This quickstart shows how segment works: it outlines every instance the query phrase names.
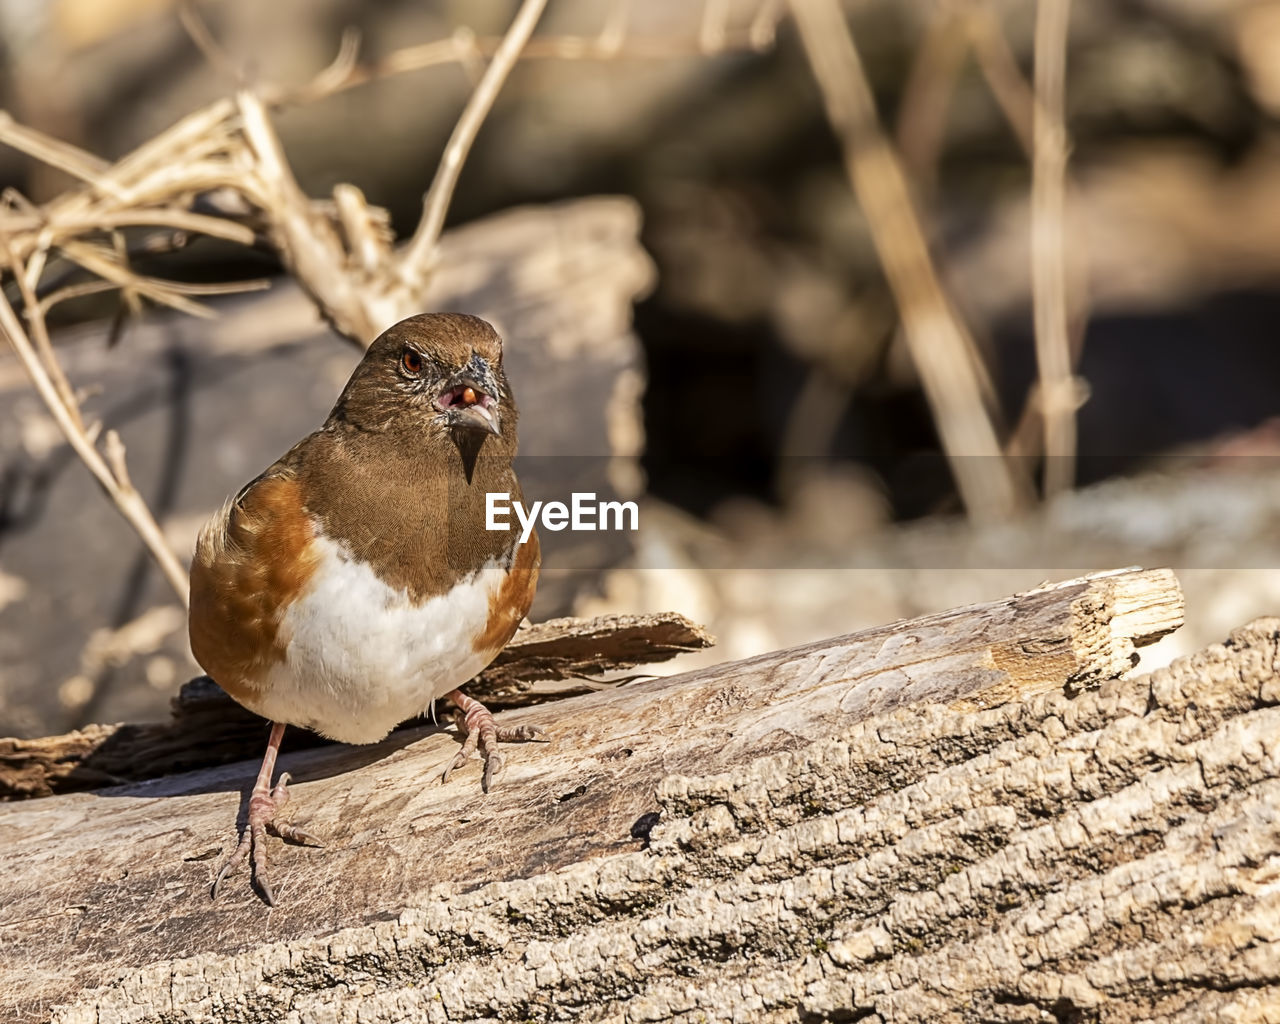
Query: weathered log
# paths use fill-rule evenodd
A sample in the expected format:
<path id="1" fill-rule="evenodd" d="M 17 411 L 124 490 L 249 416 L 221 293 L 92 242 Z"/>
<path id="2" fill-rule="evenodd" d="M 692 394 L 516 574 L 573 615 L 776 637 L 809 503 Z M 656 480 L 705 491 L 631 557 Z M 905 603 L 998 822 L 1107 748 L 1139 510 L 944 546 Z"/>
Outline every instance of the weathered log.
<path id="1" fill-rule="evenodd" d="M 26 799 L 127 783 L 257 757 L 263 746 L 264 720 L 238 705 L 208 677 L 200 677 L 185 685 L 173 702 L 173 717 L 165 723 L 97 725 L 62 735 L 29 739 L 0 738 L 0 800 Z M 600 688 L 581 677 L 668 660 L 678 654 L 709 647 L 713 641 L 703 629 L 676 613 L 637 616 L 604 616 L 589 620 L 557 619 L 521 629 L 489 668 L 465 689 L 495 710 L 544 702 Z M 290 730 L 285 749 L 301 749 L 329 742 L 306 731 Z"/>
<path id="2" fill-rule="evenodd" d="M 325 850 L 272 847 L 280 907 L 268 912 L 241 877 L 213 904 L 206 885 L 250 764 L 0 808 L 0 993 L 5 1017 L 64 1021 L 588 1019 L 875 1019 L 886 1020 L 1203 1019 L 1274 1003 L 1280 972 L 1275 875 L 1280 831 L 1270 807 L 1280 795 L 1280 621 L 1266 620 L 1174 668 L 1081 691 L 1130 666 L 1134 648 L 1178 625 L 1182 600 L 1170 573 L 1129 572 L 1087 579 L 759 658 L 512 712 L 509 721 L 546 727 L 551 744 L 509 751 L 507 774 L 492 795 L 480 796 L 475 767 L 440 789 L 433 778 L 455 748 L 437 729 L 410 730 L 372 748 L 328 747 L 288 755 L 299 822 L 330 838 Z"/>

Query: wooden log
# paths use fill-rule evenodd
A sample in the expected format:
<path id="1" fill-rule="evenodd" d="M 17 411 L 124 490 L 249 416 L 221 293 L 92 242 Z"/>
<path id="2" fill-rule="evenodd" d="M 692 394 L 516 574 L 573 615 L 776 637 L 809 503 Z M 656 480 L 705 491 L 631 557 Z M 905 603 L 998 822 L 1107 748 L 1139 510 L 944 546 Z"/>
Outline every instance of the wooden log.
<path id="1" fill-rule="evenodd" d="M 32 739 L 0 738 L 0 800 L 26 799 L 138 781 L 253 758 L 263 748 L 264 720 L 238 705 L 208 677 L 200 677 L 184 685 L 174 702 L 172 718 L 165 723 L 94 725 L 62 735 Z M 521 629 L 485 672 L 466 686 L 467 692 L 496 710 L 534 704 L 601 688 L 582 677 L 668 660 L 677 654 L 709 647 L 713 641 L 707 632 L 677 613 L 636 616 L 606 615 L 591 620 L 557 619 Z M 303 730 L 290 730 L 286 749 L 301 749 L 329 742 Z"/>
<path id="2" fill-rule="evenodd" d="M 767 656 L 510 712 L 509 723 L 542 725 L 551 743 L 509 750 L 507 771 L 492 794 L 481 796 L 476 764 L 437 784 L 456 742 L 440 729 L 411 729 L 370 748 L 328 746 L 283 757 L 295 779 L 294 820 L 328 839 L 325 849 L 271 847 L 279 907 L 268 911 L 239 875 L 215 904 L 206 887 L 254 769 L 250 763 L 0 807 L 0 1017 L 21 1021 L 359 1021 L 557 1018 L 642 1020 L 747 1019 L 1014 1020 L 1120 1004 L 1135 1010 L 1247 1006 L 1280 977 L 1271 878 L 1280 832 L 1266 806 L 1277 794 L 1280 621 L 1257 624 L 1225 645 L 1151 676 L 1094 686 L 1131 665 L 1134 649 L 1177 627 L 1182 599 L 1171 573 L 1130 571 L 1081 580 Z"/>

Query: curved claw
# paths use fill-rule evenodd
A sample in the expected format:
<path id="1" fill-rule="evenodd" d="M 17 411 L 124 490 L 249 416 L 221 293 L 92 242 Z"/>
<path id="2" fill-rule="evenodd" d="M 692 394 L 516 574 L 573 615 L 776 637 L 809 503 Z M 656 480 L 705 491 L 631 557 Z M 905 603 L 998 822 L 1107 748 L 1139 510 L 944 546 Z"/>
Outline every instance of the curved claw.
<path id="1" fill-rule="evenodd" d="M 447 783 L 452 772 L 466 763 L 477 749 L 480 737 L 478 731 L 468 731 L 462 747 L 445 769 L 442 776 L 442 783 Z"/>
<path id="2" fill-rule="evenodd" d="M 491 712 L 481 703 L 455 689 L 444 696 L 463 712 L 458 726 L 464 733 L 465 739 L 462 747 L 443 772 L 442 782 L 447 782 L 452 772 L 466 762 L 478 749 L 485 761 L 482 783 L 483 792 L 488 793 L 505 765 L 498 745 L 503 742 L 527 742 L 545 739 L 543 731 L 536 726 L 498 727 Z"/>
<path id="3" fill-rule="evenodd" d="M 309 831 L 286 824 L 273 824 L 268 827 L 270 832 L 283 840 L 296 845 L 303 845 L 318 848 L 323 848 L 325 844 L 322 840 Z"/>
<path id="4" fill-rule="evenodd" d="M 484 751 L 485 767 L 482 779 L 482 791 L 487 794 L 491 789 L 494 780 L 504 767 L 504 758 L 495 745 L 493 749 Z"/>
<path id="5" fill-rule="evenodd" d="M 323 846 L 321 840 L 305 830 L 275 820 L 276 815 L 287 805 L 289 798 L 288 783 L 291 777 L 284 772 L 272 790 L 267 791 L 265 782 L 252 793 L 249 803 L 249 819 L 234 850 L 224 859 L 216 873 L 211 889 L 211 898 L 216 899 L 221 885 L 231 870 L 247 859 L 251 862 L 252 878 L 267 905 L 274 906 L 276 902 L 274 891 L 269 879 L 266 849 L 266 837 L 269 832 L 287 841 L 317 847 Z"/>
<path id="6" fill-rule="evenodd" d="M 248 828 L 247 828 L 240 838 L 236 847 L 222 861 L 211 887 L 211 898 L 216 900 L 221 883 L 234 867 L 248 856 L 251 844 Z"/>

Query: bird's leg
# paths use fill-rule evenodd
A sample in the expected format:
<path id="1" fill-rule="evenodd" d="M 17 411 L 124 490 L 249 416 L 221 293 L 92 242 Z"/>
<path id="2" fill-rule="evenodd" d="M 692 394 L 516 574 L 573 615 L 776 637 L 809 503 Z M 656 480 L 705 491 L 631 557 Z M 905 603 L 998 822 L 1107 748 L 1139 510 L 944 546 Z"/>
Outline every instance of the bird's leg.
<path id="1" fill-rule="evenodd" d="M 285 727 L 284 723 L 273 723 L 266 751 L 250 797 L 247 823 L 236 847 L 221 863 L 212 887 L 212 897 L 216 898 L 220 884 L 231 869 L 247 858 L 251 860 L 252 874 L 268 904 L 274 906 L 274 894 L 267 875 L 266 834 L 268 830 L 281 838 L 292 842 L 320 846 L 321 842 L 308 832 L 275 820 L 277 815 L 287 804 L 289 797 L 287 786 L 290 776 L 286 771 L 272 789 L 271 780 Z"/>
<path id="2" fill-rule="evenodd" d="M 462 748 L 444 771 L 442 781 L 446 782 L 453 770 L 463 765 L 478 748 L 486 762 L 482 783 L 483 792 L 489 792 L 494 779 L 502 769 L 504 761 L 497 745 L 502 742 L 524 742 L 542 739 L 542 730 L 532 726 L 509 728 L 498 727 L 491 712 L 480 702 L 456 689 L 444 694 L 444 698 L 455 704 L 462 713 L 461 727 L 465 732 L 465 740 Z"/>

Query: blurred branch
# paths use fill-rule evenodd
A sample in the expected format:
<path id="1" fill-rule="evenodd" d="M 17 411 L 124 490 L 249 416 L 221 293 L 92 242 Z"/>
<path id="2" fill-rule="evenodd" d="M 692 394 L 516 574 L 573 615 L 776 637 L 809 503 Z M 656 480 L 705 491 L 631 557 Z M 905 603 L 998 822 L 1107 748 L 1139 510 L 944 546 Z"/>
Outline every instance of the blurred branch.
<path id="1" fill-rule="evenodd" d="M 989 0 L 965 0 L 964 22 L 978 65 L 986 83 L 1023 150 L 1029 156 L 1034 152 L 1033 121 L 1034 93 L 1018 65 L 995 11 L 991 8 Z"/>
<path id="2" fill-rule="evenodd" d="M 547 0 L 523 0 L 507 32 L 467 103 L 449 139 L 432 183 L 425 197 L 423 214 L 415 233 L 400 261 L 402 273 L 422 277 L 429 272 L 435 249 L 461 169 L 475 139 L 501 88 L 528 41 L 546 5 Z"/>
<path id="3" fill-rule="evenodd" d="M 943 136 L 943 116 L 956 70 L 947 59 L 953 56 L 947 42 L 956 23 L 962 27 L 984 79 L 1025 155 L 1034 162 L 1036 157 L 1035 129 L 1038 101 L 1033 87 L 1024 76 L 990 0 L 955 0 L 932 20 L 909 79 L 897 130 L 906 161 L 922 184 L 931 184 Z M 1005 451 L 1009 457 L 1026 462 L 1044 451 L 1046 438 L 1042 380 L 1032 384 L 1015 426 L 1006 440 Z M 1070 363 L 1074 365 L 1082 346 L 1086 307 L 1084 274 L 1078 263 L 1066 262 L 1063 270 L 1072 276 L 1064 281 L 1065 318 Z M 1072 379 L 1071 410 L 1079 409 L 1087 392 L 1084 381 Z M 1071 182 L 1066 172 L 1064 151 L 1062 171 L 1063 197 L 1060 210 L 1071 197 Z M 1062 464 L 1070 482 L 1072 458 Z M 1057 480 L 1046 481 L 1048 491 L 1060 489 Z M 1062 45 L 1066 44 L 1066 28 L 1064 23 Z M 1064 120 L 1060 109 L 1057 121 Z"/>
<path id="4" fill-rule="evenodd" d="M 774 46 L 778 26 L 786 11 L 786 0 L 765 0 L 761 4 L 750 24 L 745 42 L 745 48 L 761 52 Z M 726 38 L 726 48 L 740 44 L 731 42 L 731 36 Z"/>
<path id="5" fill-rule="evenodd" d="M 946 113 L 965 58 L 971 50 L 985 82 L 1023 151 L 1030 157 L 1035 149 L 1032 137 L 1034 94 L 1009 46 L 998 17 L 988 0 L 954 0 L 940 5 L 934 17 L 928 20 L 923 38 L 909 72 L 897 121 L 897 141 L 905 163 L 922 183 L 931 184 L 942 143 Z"/>
<path id="6" fill-rule="evenodd" d="M 1071 487 L 1075 476 L 1077 391 L 1073 377 L 1066 290 L 1065 228 L 1065 172 L 1068 153 L 1064 117 L 1065 70 L 1070 0 L 1038 0 L 1035 34 L 1035 70 L 1034 149 L 1031 223 L 1031 242 L 1034 322 L 1045 452 L 1044 491 L 1047 498 Z"/>
<path id="7" fill-rule="evenodd" d="M 1027 492 L 1026 483 L 1015 476 L 1013 465 L 1003 456 L 995 429 L 983 402 L 984 374 L 969 335 L 943 292 L 898 159 L 879 125 L 873 96 L 848 26 L 836 0 L 791 0 L 791 7 L 835 132 L 842 144 L 847 172 L 861 206 L 902 316 L 906 338 L 933 412 L 959 491 L 970 515 L 979 522 L 1008 518 L 1020 507 Z"/>
<path id="8" fill-rule="evenodd" d="M 614 4 L 602 31 L 595 35 L 552 35 L 530 38 L 520 53 L 519 60 L 600 61 L 670 59 L 684 57 L 710 57 L 737 52 L 764 52 L 774 45 L 777 26 L 782 16 L 782 0 L 763 0 L 747 31 L 723 29 L 710 40 L 703 30 L 694 38 L 625 35 L 627 3 Z M 447 38 L 403 48 L 368 66 L 340 57 L 327 69 L 300 90 L 266 86 L 260 93 L 270 105 L 313 102 L 367 83 L 402 74 L 450 64 L 466 64 L 477 56 L 493 59 L 503 43 L 502 37 L 476 37 L 468 32 L 457 32 Z"/>
<path id="9" fill-rule="evenodd" d="M 632 0 L 612 0 L 602 28 L 596 39 L 597 44 L 605 50 L 616 53 L 621 47 L 626 37 L 626 29 L 630 14 Z M 526 44 L 524 54 L 528 54 L 529 44 Z"/>
<path id="10" fill-rule="evenodd" d="M 905 84 L 896 125 L 897 144 L 903 160 L 918 186 L 932 189 L 936 176 L 936 167 L 942 146 L 948 107 L 969 47 L 965 13 L 957 10 L 953 5 L 942 5 L 925 26 L 924 36 L 912 61 Z"/>
<path id="11" fill-rule="evenodd" d="M 17 123 L 7 111 L 0 110 L 0 141 L 32 156 L 46 164 L 105 190 L 109 188 L 103 177 L 110 164 L 68 143 L 54 139 L 36 130 Z"/>
<path id="12" fill-rule="evenodd" d="M 245 85 L 245 76 L 227 51 L 219 44 L 198 10 L 195 0 L 180 0 L 177 7 L 177 12 L 181 25 L 210 66 L 239 88 Z"/>
<path id="13" fill-rule="evenodd" d="M 330 65 L 314 77 L 309 87 L 317 97 L 334 93 L 341 90 L 354 73 L 359 54 L 360 34 L 358 30 L 349 27 L 342 32 L 338 51 Z"/>

